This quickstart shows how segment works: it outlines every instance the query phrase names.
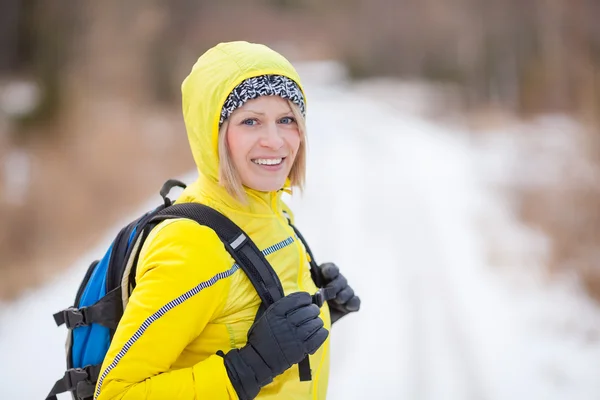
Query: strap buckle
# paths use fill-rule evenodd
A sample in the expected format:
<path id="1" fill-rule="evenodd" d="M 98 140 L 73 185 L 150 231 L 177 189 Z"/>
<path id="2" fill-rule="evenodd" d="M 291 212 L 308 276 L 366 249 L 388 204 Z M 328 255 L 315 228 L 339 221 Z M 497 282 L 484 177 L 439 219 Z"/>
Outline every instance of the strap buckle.
<path id="1" fill-rule="evenodd" d="M 69 391 L 75 394 L 77 399 L 80 400 L 88 399 L 93 396 L 100 365 L 88 365 L 83 368 L 76 368 L 67 370 L 65 374 L 65 380 L 67 384 L 68 391 Z"/>
<path id="2" fill-rule="evenodd" d="M 64 377 L 65 387 L 68 391 L 72 391 L 76 390 L 80 382 L 84 382 L 90 378 L 89 370 L 86 366 L 86 368 L 73 368 L 66 371 Z"/>
<path id="3" fill-rule="evenodd" d="M 73 368 L 66 370 L 64 376 L 56 382 L 45 400 L 57 400 L 56 395 L 61 393 L 70 392 L 76 400 L 81 400 L 90 399 L 93 395 L 95 387 L 95 382 L 99 373 L 100 364 L 96 365 L 89 365 L 83 368 Z"/>
<path id="4" fill-rule="evenodd" d="M 68 329 L 74 329 L 79 327 L 88 325 L 87 311 L 87 307 L 83 307 L 79 309 L 74 307 L 70 307 L 67 309 L 62 311 L 65 324 Z"/>
<path id="5" fill-rule="evenodd" d="M 322 307 L 325 301 L 324 297 L 324 293 L 323 293 L 320 288 L 312 297 L 312 301 L 314 305 L 315 304 L 320 308 Z"/>
<path id="6" fill-rule="evenodd" d="M 321 288 L 312 296 L 312 300 L 313 304 L 315 304 L 320 308 L 322 307 L 325 302 L 334 299 L 336 296 L 334 290 L 334 288 L 330 287 L 324 287 L 326 288 Z"/>

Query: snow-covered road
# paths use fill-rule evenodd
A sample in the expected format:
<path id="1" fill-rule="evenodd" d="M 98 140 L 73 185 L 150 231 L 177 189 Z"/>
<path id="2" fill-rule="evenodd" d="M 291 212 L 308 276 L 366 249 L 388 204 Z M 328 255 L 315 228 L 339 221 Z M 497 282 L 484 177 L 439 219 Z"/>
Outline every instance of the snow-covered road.
<path id="1" fill-rule="evenodd" d="M 600 311 L 567 286 L 548 286 L 526 276 L 518 278 L 491 268 L 485 254 L 487 244 L 475 221 L 482 215 L 500 216 L 482 185 L 479 158 L 463 133 L 443 129 L 381 101 L 361 95 L 337 81 L 324 78 L 330 70 L 321 66 L 319 71 L 299 71 L 305 78 L 309 99 L 309 167 L 307 191 L 290 201 L 298 224 L 320 262 L 332 260 L 338 264 L 364 302 L 360 313 L 343 319 L 332 332 L 332 368 L 328 399 L 484 400 L 590 400 L 600 398 L 600 350 L 597 342 L 582 333 L 600 332 Z M 0 310 L 0 399 L 42 399 L 64 367 L 64 329 L 54 328 L 52 313 L 70 303 L 89 260 L 101 254 L 116 232 L 112 230 L 98 247 L 82 257 L 66 275 Z M 139 210 L 157 203 L 157 197 Z M 193 173 L 184 179 L 192 181 Z"/>

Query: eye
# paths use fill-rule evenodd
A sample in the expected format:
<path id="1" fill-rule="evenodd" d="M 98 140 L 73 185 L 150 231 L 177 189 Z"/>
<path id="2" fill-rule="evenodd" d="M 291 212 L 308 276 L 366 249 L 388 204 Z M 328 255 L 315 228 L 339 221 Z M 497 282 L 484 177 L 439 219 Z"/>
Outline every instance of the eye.
<path id="1" fill-rule="evenodd" d="M 281 118 L 279 122 L 283 124 L 291 124 L 295 122 L 296 122 L 295 118 L 288 116 Z"/>
<path id="2" fill-rule="evenodd" d="M 253 126 L 257 124 L 258 123 L 256 119 L 254 118 L 246 118 L 248 119 L 244 119 L 241 123 L 241 125 Z"/>

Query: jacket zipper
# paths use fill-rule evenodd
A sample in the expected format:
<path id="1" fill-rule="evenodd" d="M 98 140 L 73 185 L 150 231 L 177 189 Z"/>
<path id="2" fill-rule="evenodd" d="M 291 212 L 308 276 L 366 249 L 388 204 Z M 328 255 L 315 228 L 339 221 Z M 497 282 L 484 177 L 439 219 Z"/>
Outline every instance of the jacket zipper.
<path id="1" fill-rule="evenodd" d="M 290 225 L 288 220 L 279 212 L 277 205 L 277 192 L 271 194 L 271 207 L 278 221 L 284 226 L 284 230 L 292 237 L 299 255 L 300 264 L 298 265 L 297 282 L 299 290 L 304 291 L 308 290 L 304 287 L 303 280 L 303 266 L 302 262 L 308 262 L 307 253 L 303 247 L 298 237 L 297 239 L 293 229 Z M 321 357 L 317 360 L 315 356 L 314 361 L 318 361 L 317 368 L 314 368 L 316 372 L 311 383 L 312 385 L 313 399 L 318 399 L 318 384 L 320 376 L 320 372 L 326 356 L 328 349 L 324 348 L 321 352 Z"/>
<path id="2" fill-rule="evenodd" d="M 293 229 L 290 225 L 288 221 L 285 217 L 281 215 L 277 206 L 277 192 L 271 193 L 271 206 L 272 210 L 275 214 L 279 222 L 283 225 L 284 229 L 293 240 L 297 251 L 299 255 L 299 262 L 301 263 L 308 260 L 306 256 L 305 251 L 299 240 L 295 237 L 295 233 Z M 298 289 L 302 291 L 308 290 L 304 287 L 303 276 L 303 264 L 299 264 L 297 271 L 297 281 Z"/>

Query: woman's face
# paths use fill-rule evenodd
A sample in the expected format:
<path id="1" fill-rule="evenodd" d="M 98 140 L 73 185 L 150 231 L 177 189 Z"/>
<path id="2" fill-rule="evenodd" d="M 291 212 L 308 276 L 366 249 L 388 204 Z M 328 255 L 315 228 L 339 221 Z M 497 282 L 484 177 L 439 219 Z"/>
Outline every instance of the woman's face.
<path id="1" fill-rule="evenodd" d="M 298 125 L 286 100 L 278 96 L 262 96 L 246 102 L 243 106 L 236 109 L 229 118 L 229 123 L 226 134 L 226 138 L 233 164 L 238 172 L 244 186 L 260 191 L 275 191 L 282 188 L 289 174 L 299 148 L 301 139 Z"/>

